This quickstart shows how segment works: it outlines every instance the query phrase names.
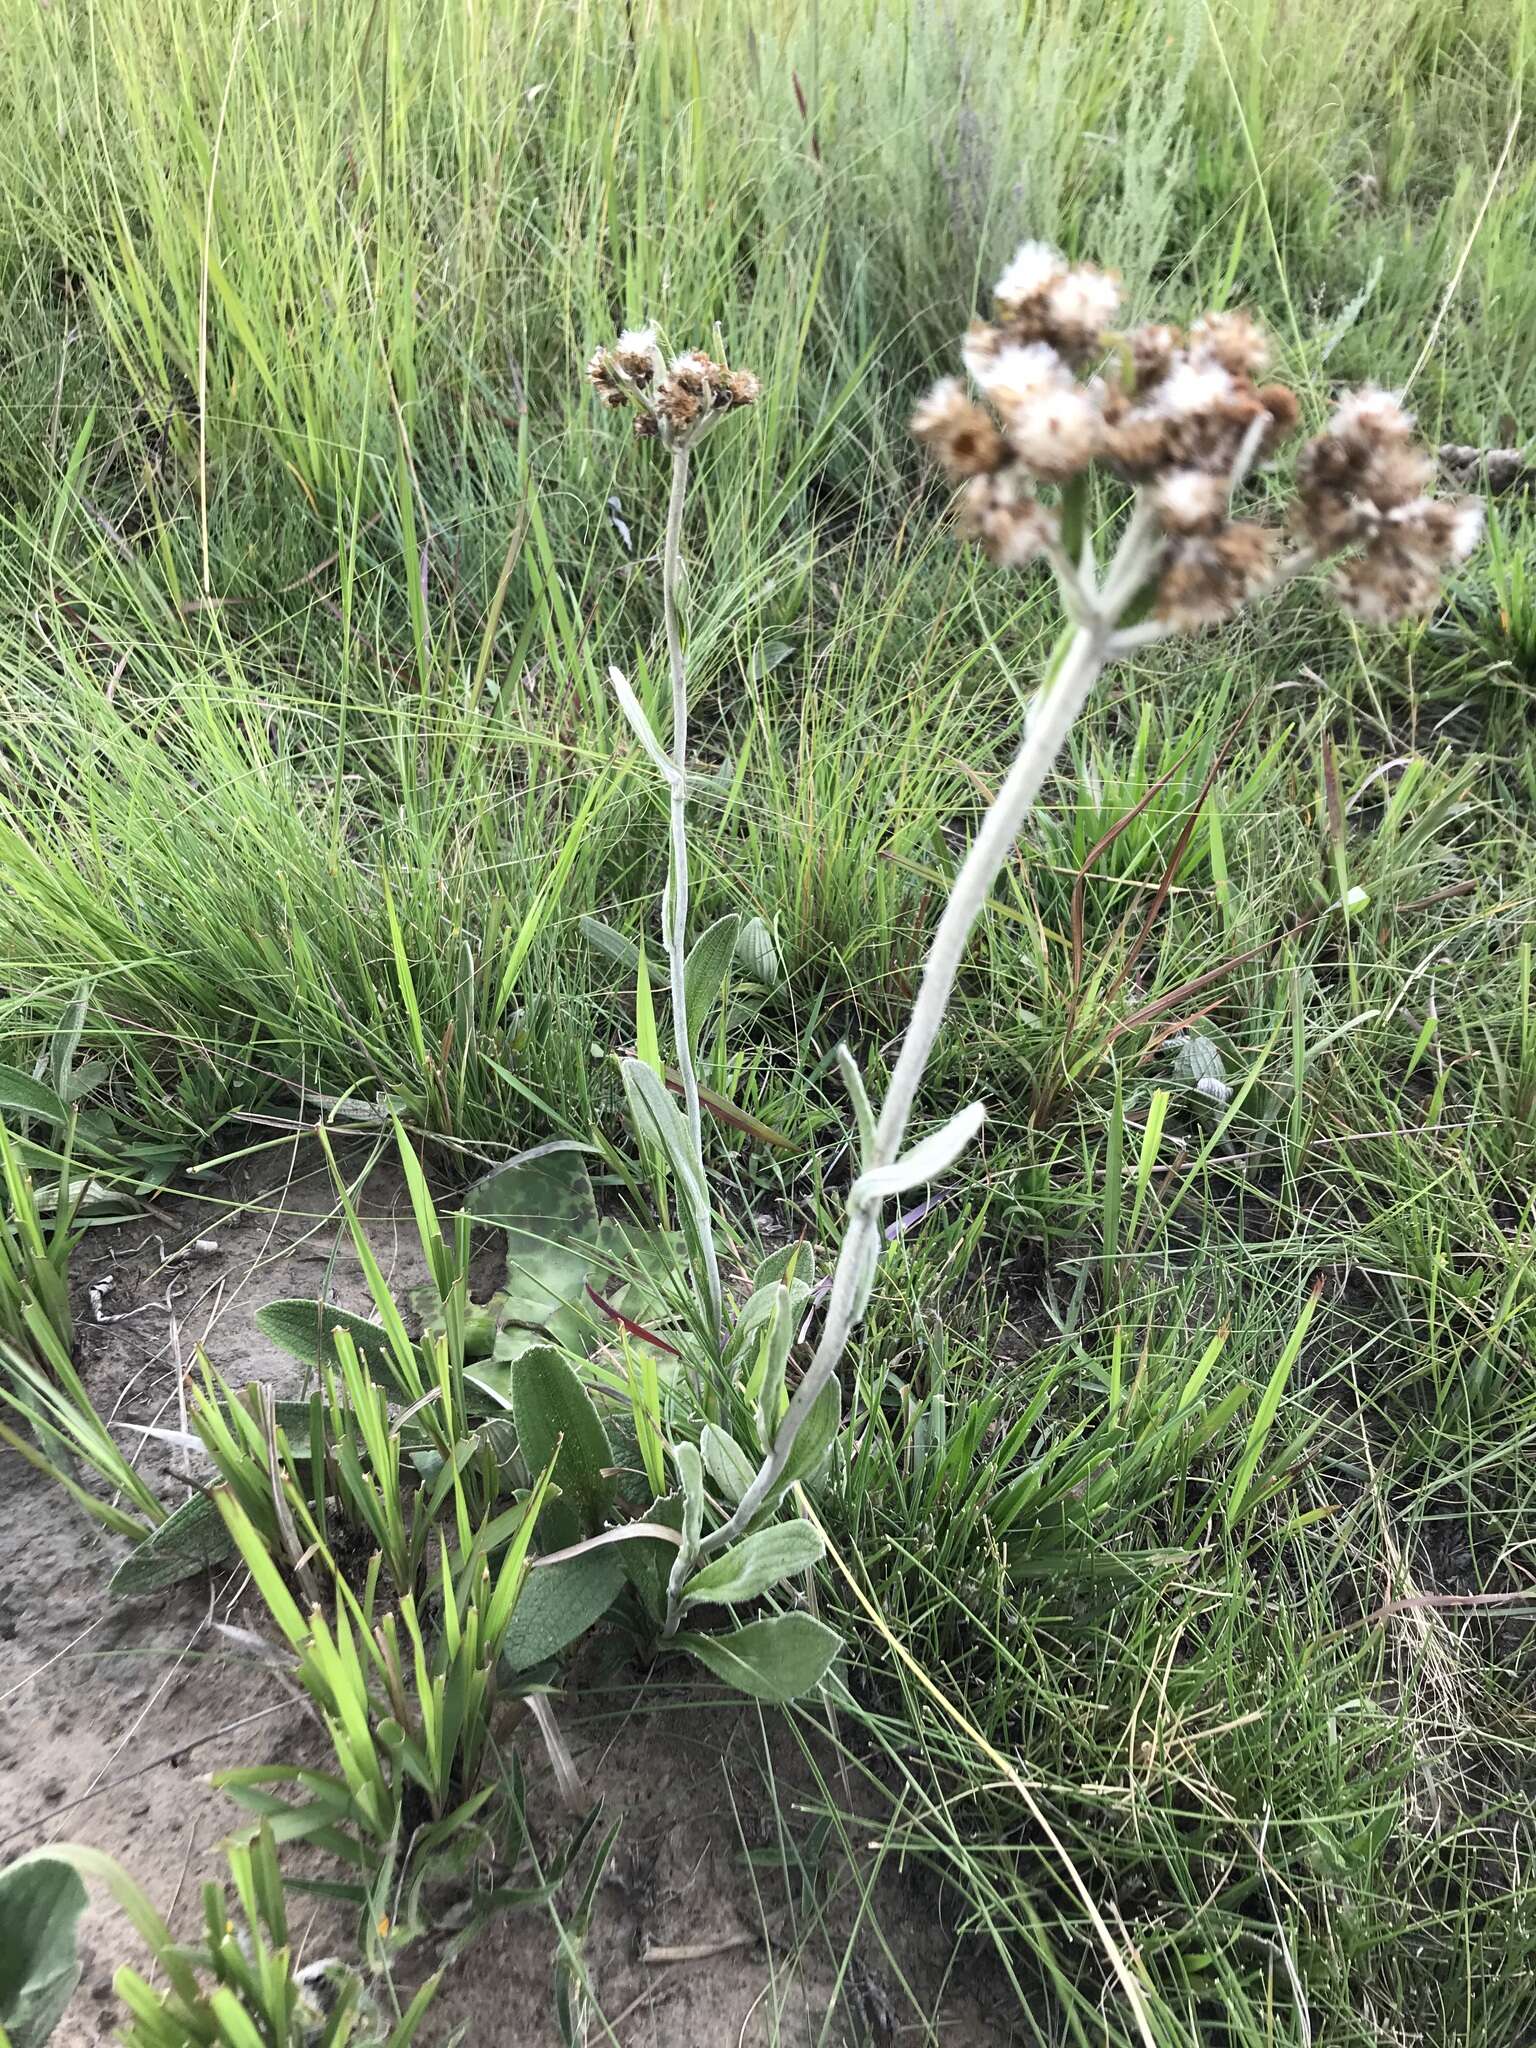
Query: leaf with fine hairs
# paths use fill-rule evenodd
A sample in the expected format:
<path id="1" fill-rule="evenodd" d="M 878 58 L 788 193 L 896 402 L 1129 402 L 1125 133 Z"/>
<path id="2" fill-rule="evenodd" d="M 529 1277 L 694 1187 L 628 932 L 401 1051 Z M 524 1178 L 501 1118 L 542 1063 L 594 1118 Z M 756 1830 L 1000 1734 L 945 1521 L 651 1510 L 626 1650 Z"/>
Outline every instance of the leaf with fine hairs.
<path id="1" fill-rule="evenodd" d="M 79 1981 L 82 1966 L 76 1948 L 76 1924 L 87 1902 L 84 1883 L 70 1865 L 44 1853 L 23 1859 L 0 1873 L 0 2040 L 8 2040 L 13 2048 L 41 2048 L 54 2030 Z"/>
<path id="2" fill-rule="evenodd" d="M 843 1644 L 837 1633 L 806 1613 L 788 1613 L 761 1619 L 725 1635 L 679 1634 L 677 1644 L 724 1682 L 754 1697 L 785 1704 L 813 1690 L 825 1676 Z"/>

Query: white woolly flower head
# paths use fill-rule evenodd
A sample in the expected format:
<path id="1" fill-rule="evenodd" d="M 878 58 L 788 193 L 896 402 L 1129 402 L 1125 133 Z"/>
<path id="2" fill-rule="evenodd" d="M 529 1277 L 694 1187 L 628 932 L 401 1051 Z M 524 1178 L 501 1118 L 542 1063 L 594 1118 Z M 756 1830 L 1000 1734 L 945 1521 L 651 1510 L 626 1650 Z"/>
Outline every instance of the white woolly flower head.
<path id="1" fill-rule="evenodd" d="M 652 325 L 637 329 L 627 329 L 621 332 L 611 352 L 614 362 L 621 373 L 633 383 L 643 386 L 662 376 L 665 369 L 664 358 L 658 342 L 657 331 Z"/>
<path id="2" fill-rule="evenodd" d="M 1020 244 L 995 284 L 994 298 L 1001 307 L 1025 303 L 1043 291 L 1062 275 L 1066 267 L 1061 253 L 1044 241 L 1028 239 Z"/>
<path id="3" fill-rule="evenodd" d="M 1160 522 L 1166 530 L 1180 534 L 1194 534 L 1213 529 L 1220 524 L 1227 510 L 1228 495 L 1225 477 L 1191 467 L 1168 471 L 1158 482 L 1153 495 L 1155 508 Z"/>
<path id="4" fill-rule="evenodd" d="M 1371 385 L 1346 394 L 1338 401 L 1329 424 L 1330 433 L 1339 437 L 1363 433 L 1367 438 L 1398 440 L 1406 438 L 1413 432 L 1414 416 L 1403 408 L 1400 395 Z"/>
<path id="5" fill-rule="evenodd" d="M 1187 358 L 1176 362 L 1155 389 L 1150 402 L 1150 410 L 1166 417 L 1192 417 L 1205 412 L 1230 397 L 1235 387 L 1231 374 L 1215 360 Z"/>
<path id="6" fill-rule="evenodd" d="M 981 356 L 967 364 L 979 386 L 1006 416 L 1046 392 L 1059 391 L 1071 385 L 1070 373 L 1057 352 L 1045 342 L 1005 345 L 989 357 Z"/>
<path id="7" fill-rule="evenodd" d="M 1469 496 L 1458 501 L 1451 536 L 1452 559 L 1456 564 L 1464 563 L 1481 543 L 1485 526 L 1485 507 L 1481 500 Z"/>
<path id="8" fill-rule="evenodd" d="M 1121 304 L 1121 290 L 1117 278 L 1110 273 L 1085 266 L 1078 266 L 1066 272 L 1051 285 L 1047 301 L 1048 312 L 1052 320 L 1064 329 L 1095 336 L 1111 323 Z"/>
<path id="9" fill-rule="evenodd" d="M 1103 441 L 1104 419 L 1090 392 L 1070 380 L 1030 391 L 1005 411 L 1008 442 L 1025 468 L 1044 479 L 1060 482 L 1079 473 L 1099 454 Z"/>

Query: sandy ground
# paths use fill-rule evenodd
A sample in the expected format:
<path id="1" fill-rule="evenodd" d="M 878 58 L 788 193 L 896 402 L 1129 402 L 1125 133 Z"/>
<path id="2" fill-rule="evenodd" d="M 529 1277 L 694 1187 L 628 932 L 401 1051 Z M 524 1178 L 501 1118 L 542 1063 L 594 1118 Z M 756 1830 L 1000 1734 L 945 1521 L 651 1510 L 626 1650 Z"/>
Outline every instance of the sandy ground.
<path id="1" fill-rule="evenodd" d="M 602 1668 L 602 1649 L 559 1704 L 560 1723 L 585 1786 L 623 1826 L 585 1954 L 602 2015 L 590 2038 L 624 2047 L 719 2048 L 756 2043 L 1004 2042 L 1011 2035 L 975 1957 L 956 1957 L 928 1882 L 829 1859 L 815 1879 L 784 1848 L 811 1836 L 814 1775 L 778 1720 L 700 1700 L 681 1683 Z M 61 1491 L 0 1449 L 0 1862 L 47 1841 L 83 1840 L 120 1858 L 181 1932 L 196 1928 L 202 1883 L 219 1872 L 218 1843 L 241 1816 L 206 1780 L 222 1764 L 321 1758 L 315 1730 L 277 1676 L 220 1633 L 223 1621 L 257 1622 L 237 1577 L 199 1581 L 157 1599 L 114 1603 L 105 1589 L 122 1544 L 97 1533 Z M 272 1298 L 321 1296 L 366 1313 L 369 1303 L 322 1165 L 285 1147 L 193 1198 L 166 1199 L 148 1216 L 91 1232 L 77 1257 L 77 1355 L 99 1406 L 133 1442 L 131 1424 L 176 1425 L 199 1347 L 231 1382 L 266 1378 L 283 1397 L 297 1392 L 296 1368 L 273 1351 L 254 1324 L 255 1310 Z M 498 1921 L 448 1978 L 423 2038 L 534 2048 L 558 2041 L 551 1991 L 556 1920 L 544 1909 Z M 73 2048 L 108 2037 L 119 2017 L 110 1979 L 117 1964 L 145 1960 L 121 1915 L 97 1898 L 83 1924 L 84 1978 L 54 2042 Z M 396 1177 L 380 1168 L 368 1178 L 361 1199 L 376 1257 L 401 1293 L 422 1276 L 418 1249 Z M 563 1823 L 541 1756 L 525 1748 L 537 1829 L 552 1846 Z M 301 1961 L 346 1943 L 329 1907 L 302 1918 Z M 407 1983 L 432 1967 L 429 1951 L 407 1959 Z"/>

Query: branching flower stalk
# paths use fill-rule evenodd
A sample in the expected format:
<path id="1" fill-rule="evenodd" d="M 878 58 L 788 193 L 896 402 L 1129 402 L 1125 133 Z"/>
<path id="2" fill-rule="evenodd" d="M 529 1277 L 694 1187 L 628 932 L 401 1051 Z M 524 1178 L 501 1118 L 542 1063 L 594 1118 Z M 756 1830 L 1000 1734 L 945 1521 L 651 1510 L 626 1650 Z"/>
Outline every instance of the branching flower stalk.
<path id="1" fill-rule="evenodd" d="M 1070 629 L 1027 716 L 1021 745 L 971 844 L 941 915 L 884 1101 L 876 1117 L 850 1051 L 837 1055 L 858 1123 L 860 1158 L 819 1342 L 761 1465 L 730 1518 L 700 1542 L 676 1578 L 741 1537 L 781 1488 L 799 1432 L 836 1373 L 868 1304 L 878 1262 L 883 1204 L 942 1173 L 979 1131 L 985 1114 L 978 1102 L 903 1153 L 909 1122 L 972 929 L 1074 722 L 1105 668 L 1153 642 L 1223 624 L 1251 602 L 1331 559 L 1342 604 L 1361 622 L 1381 625 L 1430 612 L 1448 569 L 1466 558 L 1481 536 L 1482 505 L 1424 496 L 1434 468 L 1395 396 L 1371 388 L 1342 397 L 1326 430 L 1306 445 L 1297 463 L 1287 546 L 1276 528 L 1234 515 L 1234 498 L 1296 428 L 1300 404 L 1284 385 L 1256 382 L 1269 355 L 1261 330 L 1243 313 L 1210 313 L 1184 334 L 1162 323 L 1111 333 L 1120 290 L 1111 274 L 1067 263 L 1046 244 L 1025 242 L 996 286 L 996 321 L 972 326 L 961 355 L 985 405 L 950 377 L 920 404 L 911 427 L 961 489 L 960 524 L 996 564 L 1022 570 L 1043 559 L 1053 571 Z M 1130 511 L 1117 547 L 1101 575 L 1086 520 L 1089 472 L 1096 468 L 1130 490 Z M 1058 489 L 1056 507 L 1041 501 L 1042 484 Z"/>
<path id="2" fill-rule="evenodd" d="M 636 437 L 658 440 L 671 454 L 671 482 L 663 553 L 662 588 L 671 695 L 671 753 L 665 754 L 627 679 L 614 667 L 609 676 L 620 706 L 667 788 L 669 803 L 669 869 L 662 910 L 677 1068 L 682 1087 L 689 1145 L 700 1188 L 707 1186 L 704 1164 L 701 1106 L 687 1002 L 689 875 L 687 832 L 689 702 L 682 622 L 682 532 L 692 451 L 720 420 L 757 399 L 759 382 L 750 370 L 731 370 L 699 350 L 684 352 L 666 366 L 654 329 L 626 330 L 611 347 L 599 348 L 589 361 L 587 375 L 602 403 L 614 409 L 633 407 Z M 716 1250 L 706 1205 L 701 1214 L 695 1283 L 706 1301 L 712 1339 L 718 1351 L 723 1332 L 723 1298 Z"/>

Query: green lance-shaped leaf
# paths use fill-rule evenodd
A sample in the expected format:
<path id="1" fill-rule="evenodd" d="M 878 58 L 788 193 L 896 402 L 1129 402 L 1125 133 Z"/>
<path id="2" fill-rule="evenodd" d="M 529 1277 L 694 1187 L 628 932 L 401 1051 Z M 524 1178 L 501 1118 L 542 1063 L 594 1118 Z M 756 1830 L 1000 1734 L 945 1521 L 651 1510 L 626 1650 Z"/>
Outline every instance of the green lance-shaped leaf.
<path id="1" fill-rule="evenodd" d="M 776 1430 L 781 1415 L 787 1366 L 804 1300 L 799 1291 L 781 1283 L 772 1288 L 770 1313 L 757 1327 L 753 1361 L 746 1390 L 756 1404 L 760 1431 L 766 1445 Z"/>
<path id="2" fill-rule="evenodd" d="M 785 1704 L 812 1691 L 825 1676 L 842 1645 L 836 1632 L 807 1614 L 791 1613 L 762 1618 L 726 1635 L 680 1634 L 675 1641 L 720 1679 L 751 1696 Z"/>
<path id="3" fill-rule="evenodd" d="M 796 1437 L 773 1497 L 776 1501 L 795 1484 L 809 1482 L 816 1477 L 837 1435 L 841 1420 L 841 1392 L 835 1377 L 828 1382 L 814 1402 Z"/>
<path id="4" fill-rule="evenodd" d="M 748 1535 L 715 1558 L 688 1581 L 681 1596 L 684 1608 L 701 1603 L 736 1605 L 755 1599 L 778 1583 L 817 1564 L 826 1550 L 819 1531 L 805 1519 L 773 1524 Z"/>
<path id="5" fill-rule="evenodd" d="M 83 1092 L 74 1075 L 74 1064 L 89 1007 L 93 983 L 86 977 L 78 985 L 51 1037 L 49 1048 L 49 1070 L 54 1086 L 61 1098 L 73 1101 Z"/>
<path id="6" fill-rule="evenodd" d="M 655 1623 L 661 1624 L 667 1610 L 667 1585 L 677 1554 L 677 1546 L 658 1539 L 642 1539 L 617 1545 L 624 1572 Z M 646 1522 L 682 1531 L 685 1503 L 680 1493 L 675 1493 L 653 1503 L 646 1515 Z"/>
<path id="7" fill-rule="evenodd" d="M 211 1495 L 197 1494 L 181 1505 L 123 1560 L 112 1577 L 109 1590 L 114 1597 L 131 1597 L 162 1591 L 202 1572 L 233 1555 L 234 1543 Z"/>
<path id="8" fill-rule="evenodd" d="M 579 921 L 579 929 L 586 943 L 595 951 L 612 960 L 629 972 L 635 972 L 640 964 L 640 948 L 635 942 L 604 921 L 594 916 L 584 914 Z"/>
<path id="9" fill-rule="evenodd" d="M 509 1392 L 520 1452 L 529 1471 L 539 1471 L 556 1459 L 554 1479 L 561 1496 L 544 1514 L 549 1533 L 559 1546 L 581 1534 L 594 1534 L 603 1526 L 612 1508 L 614 1484 L 609 1472 L 615 1461 L 604 1426 L 584 1386 L 566 1358 L 552 1346 L 541 1346 L 515 1360 L 510 1370 Z M 574 1534 L 565 1526 L 572 1517 L 560 1510 L 573 1510 L 580 1527 Z"/>
<path id="10" fill-rule="evenodd" d="M 700 1542 L 705 1501 L 704 1470 L 700 1453 L 694 1445 L 682 1440 L 673 1446 L 673 1460 L 681 1485 L 683 1500 L 682 1530 L 685 1549 L 692 1553 Z"/>
<path id="11" fill-rule="evenodd" d="M 713 1424 L 706 1424 L 701 1433 L 700 1448 L 709 1477 L 720 1493 L 734 1504 L 742 1498 L 755 1475 L 756 1465 L 727 1432 Z"/>
<path id="12" fill-rule="evenodd" d="M 0 1063 L 0 1113 L 10 1111 L 43 1118 L 51 1123 L 62 1125 L 67 1122 L 69 1113 L 67 1106 L 59 1094 L 15 1068 Z"/>
<path id="13" fill-rule="evenodd" d="M 624 717 L 664 781 L 670 786 L 678 777 L 678 771 L 664 751 L 629 681 L 616 666 L 610 665 L 608 672 L 609 681 Z"/>
<path id="14" fill-rule="evenodd" d="M 693 1155 L 687 1123 L 653 1070 L 642 1061 L 630 1057 L 622 1062 L 621 1069 L 632 1120 L 642 1141 L 656 1143 L 665 1156 L 678 1200 L 679 1218 L 696 1282 L 713 1290 L 719 1287 L 713 1255 L 713 1240 L 709 1198 L 700 1167 Z M 717 1295 L 710 1302 L 713 1323 L 718 1327 L 721 1305 Z"/>
<path id="15" fill-rule="evenodd" d="M 876 1133 L 876 1120 L 860 1070 L 850 1048 L 840 1042 L 835 1050 L 835 1060 L 854 1109 L 856 1123 L 860 1138 L 861 1158 L 867 1159 L 873 1151 Z"/>
<path id="16" fill-rule="evenodd" d="M 731 967 L 740 924 L 739 915 L 728 914 L 707 927 L 693 944 L 687 956 L 684 974 L 687 1017 L 691 1045 L 696 1046 L 705 1021 L 721 994 Z"/>
<path id="17" fill-rule="evenodd" d="M 76 1942 L 77 1921 L 87 1902 L 84 1884 L 72 1866 L 44 1853 L 20 1861 L 0 1873 L 0 2037 L 16 2048 L 42 2048 L 62 2016 L 82 1973 Z"/>

